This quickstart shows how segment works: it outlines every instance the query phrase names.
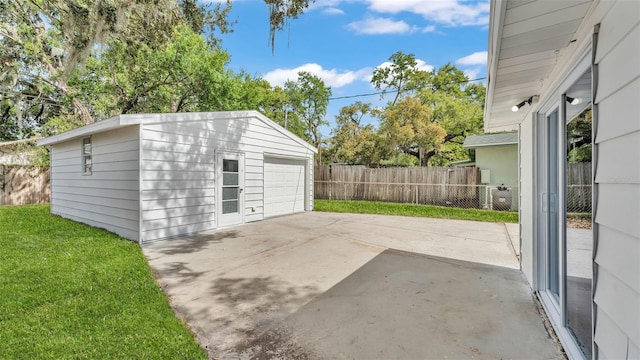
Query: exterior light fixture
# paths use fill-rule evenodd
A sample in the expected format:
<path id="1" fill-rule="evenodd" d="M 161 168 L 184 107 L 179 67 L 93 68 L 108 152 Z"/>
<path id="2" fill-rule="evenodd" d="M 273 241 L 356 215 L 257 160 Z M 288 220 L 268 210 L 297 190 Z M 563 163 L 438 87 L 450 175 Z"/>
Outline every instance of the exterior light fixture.
<path id="1" fill-rule="evenodd" d="M 579 97 L 574 98 L 572 97 L 566 96 L 566 101 L 572 105 L 574 105 L 574 106 L 579 104 L 583 102 L 582 98 L 577 98 Z"/>
<path id="2" fill-rule="evenodd" d="M 534 99 L 534 98 L 532 95 L 531 97 L 526 100 L 525 100 L 518 104 L 513 106 L 511 109 L 513 112 L 517 112 L 522 107 L 526 104 L 527 104 L 531 105 Z"/>

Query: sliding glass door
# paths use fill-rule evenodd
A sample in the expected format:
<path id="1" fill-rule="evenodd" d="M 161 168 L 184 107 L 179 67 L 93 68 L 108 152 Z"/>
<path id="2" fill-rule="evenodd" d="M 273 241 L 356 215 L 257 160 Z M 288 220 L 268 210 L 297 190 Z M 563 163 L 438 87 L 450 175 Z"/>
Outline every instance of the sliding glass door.
<path id="1" fill-rule="evenodd" d="M 536 213 L 537 269 L 537 289 L 546 311 L 571 358 L 578 357 L 592 358 L 592 275 L 593 233 L 591 228 L 592 198 L 592 169 L 591 165 L 592 149 L 591 71 L 587 70 L 574 79 L 556 101 L 550 101 L 537 116 L 536 131 L 536 189 L 538 209 Z"/>

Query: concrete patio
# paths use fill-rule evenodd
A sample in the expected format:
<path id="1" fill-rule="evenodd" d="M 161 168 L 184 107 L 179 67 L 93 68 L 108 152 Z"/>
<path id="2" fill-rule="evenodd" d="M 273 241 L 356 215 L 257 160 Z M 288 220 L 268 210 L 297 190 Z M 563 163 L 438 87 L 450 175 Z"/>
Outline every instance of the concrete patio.
<path id="1" fill-rule="evenodd" d="M 564 356 L 547 332 L 530 290 L 518 268 L 517 251 L 518 225 L 421 218 L 312 212 L 277 218 L 195 236 L 158 242 L 142 248 L 176 312 L 185 320 L 212 358 L 228 359 L 271 358 L 350 359 L 511 358 L 560 359 Z"/>

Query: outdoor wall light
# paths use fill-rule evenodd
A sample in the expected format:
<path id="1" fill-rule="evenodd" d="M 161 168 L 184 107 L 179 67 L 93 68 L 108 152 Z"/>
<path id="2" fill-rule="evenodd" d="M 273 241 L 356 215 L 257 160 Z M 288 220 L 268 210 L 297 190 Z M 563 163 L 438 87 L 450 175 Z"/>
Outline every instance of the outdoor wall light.
<path id="1" fill-rule="evenodd" d="M 572 105 L 574 105 L 574 106 L 579 104 L 583 102 L 582 98 L 574 98 L 567 96 L 566 97 L 566 101 Z"/>
<path id="2" fill-rule="evenodd" d="M 525 100 L 518 104 L 513 106 L 511 109 L 513 112 L 517 112 L 522 107 L 526 104 L 532 105 L 531 104 L 533 101 L 533 97 L 532 95 L 529 99 Z"/>

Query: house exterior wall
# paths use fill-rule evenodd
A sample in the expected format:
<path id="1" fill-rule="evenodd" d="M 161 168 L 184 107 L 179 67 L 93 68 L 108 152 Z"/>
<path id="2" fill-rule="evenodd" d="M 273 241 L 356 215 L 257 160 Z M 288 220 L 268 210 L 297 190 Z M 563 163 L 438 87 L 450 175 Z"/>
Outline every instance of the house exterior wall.
<path id="1" fill-rule="evenodd" d="M 139 209 L 138 172 L 139 146 L 138 126 L 130 126 L 92 135 L 92 175 L 83 175 L 81 150 L 83 139 L 79 138 L 56 144 L 51 146 L 51 212 L 60 216 L 106 229 L 124 237 L 137 241 L 139 237 L 138 226 Z"/>
<path id="2" fill-rule="evenodd" d="M 596 100 L 598 125 L 594 132 L 597 196 L 594 200 L 597 241 L 595 254 L 596 274 L 594 281 L 595 340 L 599 357 L 603 359 L 626 358 L 640 358 L 640 220 L 640 136 L 640 1 L 618 1 L 613 4 L 602 5 L 607 11 L 602 18 L 595 60 L 599 69 Z"/>
<path id="3" fill-rule="evenodd" d="M 512 189 L 512 203 L 511 210 L 517 210 L 518 208 L 518 166 L 518 145 L 502 145 L 500 146 L 486 146 L 476 148 L 476 167 L 482 170 L 490 169 L 490 180 L 489 185 L 498 186 L 503 184 Z"/>
<path id="4" fill-rule="evenodd" d="M 142 222 L 143 242 L 216 228 L 216 154 L 220 152 L 240 152 L 244 154 L 244 223 L 264 219 L 264 156 L 277 156 L 307 159 L 308 167 L 312 170 L 313 152 L 256 116 L 223 120 L 175 121 L 141 125 L 141 156 Z M 313 173 L 308 174 L 309 190 L 307 211 L 313 208 Z"/>
<path id="5" fill-rule="evenodd" d="M 565 53 L 549 76 L 552 82 L 540 96 L 540 104 L 553 97 L 559 98 L 558 84 L 565 79 L 582 51 L 592 46 L 591 35 L 594 25 L 601 24 L 595 58 L 599 73 L 597 77 L 595 108 L 598 123 L 594 125 L 594 228 L 595 234 L 593 295 L 595 356 L 600 359 L 629 359 L 640 358 L 640 260 L 640 150 L 640 36 L 640 1 L 600 1 L 586 17 L 580 29 L 572 52 Z M 532 113 L 527 112 L 520 126 L 520 184 L 521 268 L 531 283 L 535 280 L 535 241 L 534 237 L 535 201 L 535 172 L 534 137 L 535 129 Z"/>

